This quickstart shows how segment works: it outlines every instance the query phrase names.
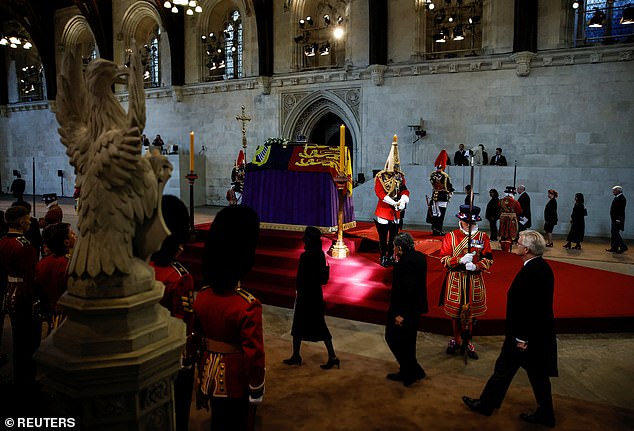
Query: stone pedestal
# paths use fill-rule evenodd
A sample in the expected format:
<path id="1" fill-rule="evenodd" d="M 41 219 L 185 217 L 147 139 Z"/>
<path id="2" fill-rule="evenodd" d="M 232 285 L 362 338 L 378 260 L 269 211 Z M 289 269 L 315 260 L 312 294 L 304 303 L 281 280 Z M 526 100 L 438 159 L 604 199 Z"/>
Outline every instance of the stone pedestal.
<path id="1" fill-rule="evenodd" d="M 182 321 L 170 317 L 169 312 L 158 304 L 163 292 L 163 284 L 155 281 L 153 268 L 136 258 L 131 276 L 118 278 L 113 277 L 98 281 L 70 281 L 68 291 L 58 302 L 67 309 L 68 319 L 45 340 L 35 356 L 45 375 L 44 385 L 58 394 L 65 411 L 59 416 L 74 417 L 80 429 L 109 431 L 126 430 L 168 431 L 174 429 L 174 404 L 173 381 L 180 366 L 180 358 L 185 340 L 185 327 Z"/>

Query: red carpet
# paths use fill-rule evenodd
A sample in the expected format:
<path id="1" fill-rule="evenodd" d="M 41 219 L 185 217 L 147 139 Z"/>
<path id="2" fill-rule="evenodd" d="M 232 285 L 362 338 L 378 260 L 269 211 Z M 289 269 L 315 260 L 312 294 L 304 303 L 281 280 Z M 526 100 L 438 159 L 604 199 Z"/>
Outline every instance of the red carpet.
<path id="1" fill-rule="evenodd" d="M 549 260 L 556 277 L 555 294 L 555 313 L 559 333 L 634 331 L 634 288 L 634 277 Z M 324 286 L 327 314 L 354 320 L 383 324 L 388 304 L 392 270 L 378 265 L 378 246 L 374 225 L 358 221 L 358 226 L 346 232 L 343 240 L 351 251 L 347 259 L 334 259 L 328 256 L 331 277 L 329 283 Z M 296 266 L 303 247 L 300 232 L 262 230 L 260 235 L 254 269 L 244 281 L 243 286 L 266 304 L 292 308 L 294 299 Z M 490 273 L 486 277 L 488 313 L 477 322 L 479 334 L 502 334 L 504 329 L 506 292 L 513 278 L 522 265 L 520 258 L 512 254 L 496 250 Z M 437 304 L 444 272 L 437 255 L 442 240 L 424 231 L 408 231 L 414 236 L 417 249 L 428 255 L 428 298 L 431 311 L 422 318 L 421 329 L 436 333 L 449 333 L 451 324 Z M 197 242 L 188 246 L 182 258 L 183 263 L 190 269 L 196 280 L 200 280 L 200 253 L 203 243 Z M 323 237 L 324 250 L 328 249 L 336 234 Z M 209 226 L 199 226 L 202 232 Z"/>

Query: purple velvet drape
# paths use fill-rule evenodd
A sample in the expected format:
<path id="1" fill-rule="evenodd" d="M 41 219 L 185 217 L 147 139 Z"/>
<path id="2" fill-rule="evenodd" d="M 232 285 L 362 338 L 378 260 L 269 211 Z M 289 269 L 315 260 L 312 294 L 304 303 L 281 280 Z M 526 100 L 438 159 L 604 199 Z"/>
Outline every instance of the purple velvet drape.
<path id="1" fill-rule="evenodd" d="M 273 170 L 260 170 L 246 173 L 242 203 L 252 208 L 258 213 L 261 222 L 328 227 L 337 225 L 338 192 L 330 174 L 319 172 L 304 172 Z M 348 194 L 344 200 L 344 224 L 354 220 L 354 210 L 352 197 Z"/>

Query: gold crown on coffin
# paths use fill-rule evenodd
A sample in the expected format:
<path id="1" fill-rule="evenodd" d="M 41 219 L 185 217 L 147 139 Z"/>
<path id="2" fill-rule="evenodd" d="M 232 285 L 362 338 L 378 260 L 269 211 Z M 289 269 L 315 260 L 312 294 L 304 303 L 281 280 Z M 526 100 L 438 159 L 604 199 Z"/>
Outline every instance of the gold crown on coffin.
<path id="1" fill-rule="evenodd" d="M 387 172 L 393 172 L 400 169 L 400 160 L 398 150 L 398 139 L 397 135 L 394 135 L 390 150 L 388 157 L 386 161 L 384 170 Z"/>

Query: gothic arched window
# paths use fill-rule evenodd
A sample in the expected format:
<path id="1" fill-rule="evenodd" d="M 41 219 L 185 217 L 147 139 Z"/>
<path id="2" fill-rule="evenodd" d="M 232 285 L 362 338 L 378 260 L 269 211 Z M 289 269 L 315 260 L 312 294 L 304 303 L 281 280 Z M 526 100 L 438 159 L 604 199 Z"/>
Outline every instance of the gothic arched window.
<path id="1" fill-rule="evenodd" d="M 224 32 L 224 45 L 226 61 L 225 75 L 225 79 L 242 78 L 243 76 L 243 26 L 240 13 L 238 10 L 233 10 L 230 14 L 228 21 L 225 25 Z"/>
<path id="2" fill-rule="evenodd" d="M 161 83 L 160 78 L 160 65 L 159 44 L 160 30 L 157 24 L 148 41 L 144 46 L 142 53 L 142 64 L 144 67 L 144 72 L 143 79 L 145 88 L 151 88 L 160 87 Z"/>

